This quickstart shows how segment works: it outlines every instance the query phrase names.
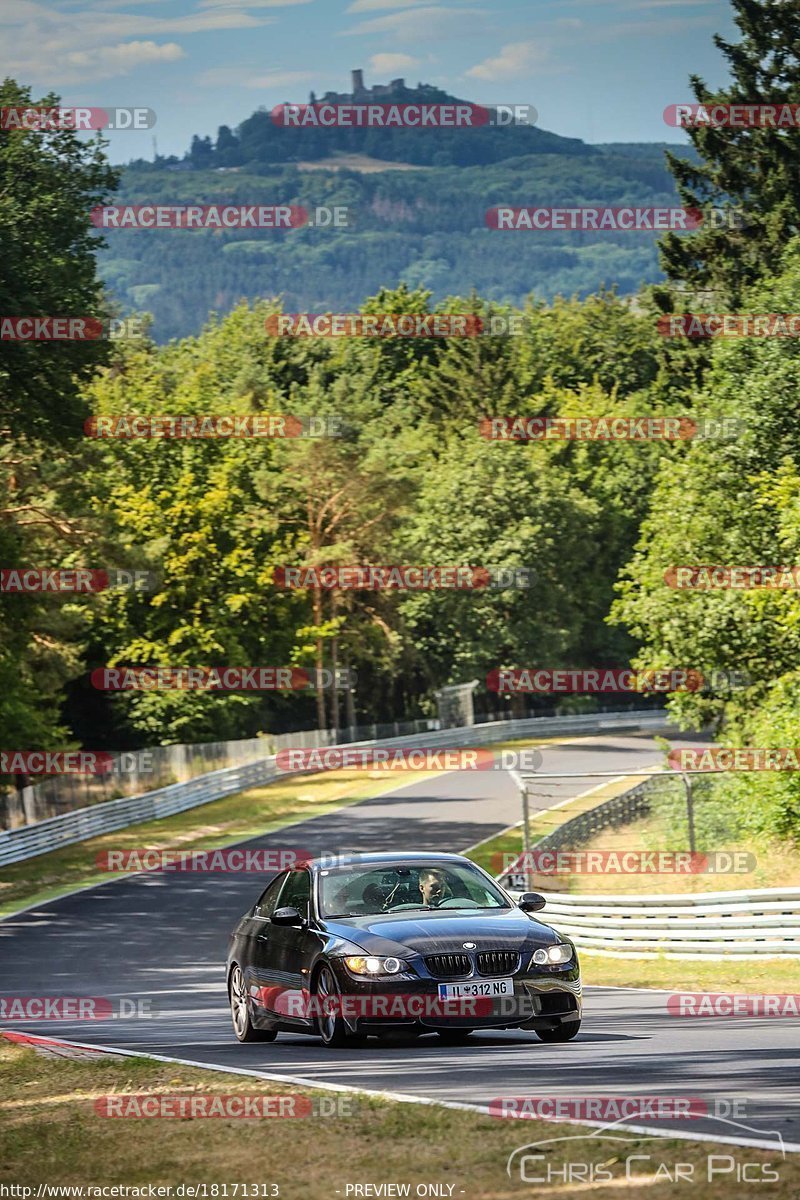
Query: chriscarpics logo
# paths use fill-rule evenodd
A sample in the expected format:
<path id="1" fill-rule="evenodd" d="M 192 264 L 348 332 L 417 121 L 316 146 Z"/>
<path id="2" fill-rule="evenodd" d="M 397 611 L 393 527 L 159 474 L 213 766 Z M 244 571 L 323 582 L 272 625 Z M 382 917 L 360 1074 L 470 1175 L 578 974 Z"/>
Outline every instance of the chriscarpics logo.
<path id="1" fill-rule="evenodd" d="M 507 1175 L 516 1182 L 537 1186 L 537 1195 L 544 1195 L 549 1187 L 554 1195 L 611 1188 L 644 1189 L 655 1184 L 701 1184 L 723 1186 L 719 1195 L 742 1196 L 741 1187 L 779 1182 L 780 1166 L 787 1155 L 783 1138 L 778 1130 L 766 1130 L 710 1113 L 706 1119 L 714 1124 L 710 1134 L 732 1145 L 715 1144 L 711 1141 L 695 1144 L 690 1140 L 671 1140 L 654 1130 L 650 1137 L 640 1123 L 629 1128 L 621 1118 L 583 1133 L 543 1139 L 518 1147 L 507 1159 Z"/>

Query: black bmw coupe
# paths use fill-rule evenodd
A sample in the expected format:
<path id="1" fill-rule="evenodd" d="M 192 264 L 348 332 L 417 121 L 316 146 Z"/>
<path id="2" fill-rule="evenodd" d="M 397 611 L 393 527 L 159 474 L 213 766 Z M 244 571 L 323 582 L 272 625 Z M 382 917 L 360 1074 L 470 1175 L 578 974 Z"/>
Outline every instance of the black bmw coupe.
<path id="1" fill-rule="evenodd" d="M 329 1048 L 361 1043 L 369 1035 L 436 1033 L 447 1042 L 461 1042 L 477 1029 L 531 1029 L 545 1042 L 567 1042 L 579 1033 L 581 1014 L 581 980 L 575 945 L 532 915 L 545 906 L 544 897 L 528 892 L 516 902 L 484 871 L 465 857 L 451 854 L 384 854 L 320 857 L 275 877 L 232 933 L 227 966 L 227 982 L 234 1030 L 239 1042 L 272 1041 L 280 1031 L 318 1035 Z"/>

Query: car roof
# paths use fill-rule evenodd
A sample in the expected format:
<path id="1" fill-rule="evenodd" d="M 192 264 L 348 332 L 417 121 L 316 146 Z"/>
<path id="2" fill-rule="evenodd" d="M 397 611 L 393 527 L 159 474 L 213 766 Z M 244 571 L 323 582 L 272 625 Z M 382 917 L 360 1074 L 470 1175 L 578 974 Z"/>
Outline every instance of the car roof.
<path id="1" fill-rule="evenodd" d="M 463 863 L 473 864 L 464 855 L 436 852 L 410 852 L 399 851 L 395 852 L 339 854 L 324 854 L 303 863 L 313 870 L 329 869 L 334 866 L 379 866 L 384 864 L 424 862 Z"/>

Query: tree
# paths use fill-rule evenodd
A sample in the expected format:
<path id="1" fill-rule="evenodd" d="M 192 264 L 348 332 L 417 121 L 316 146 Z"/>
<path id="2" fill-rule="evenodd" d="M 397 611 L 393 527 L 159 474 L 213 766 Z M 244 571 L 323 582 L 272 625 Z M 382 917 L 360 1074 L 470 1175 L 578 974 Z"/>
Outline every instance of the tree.
<path id="1" fill-rule="evenodd" d="M 668 233 L 661 243 L 661 261 L 670 279 L 696 290 L 712 289 L 725 302 L 738 303 L 744 289 L 765 275 L 775 274 L 787 241 L 799 230 L 797 213 L 800 206 L 800 130 L 795 126 L 772 128 L 703 125 L 688 130 L 690 139 L 699 156 L 699 163 L 668 152 L 667 159 L 684 206 L 708 213 L 712 207 L 741 209 L 742 228 L 715 227 L 708 219 L 691 235 Z M 732 0 L 742 40 L 731 44 L 717 34 L 713 40 L 728 61 L 733 78 L 731 86 L 712 92 L 699 76 L 690 76 L 695 100 L 702 105 L 731 104 L 796 105 L 800 100 L 800 4 L 795 0 L 780 4 L 769 0 Z"/>
<path id="2" fill-rule="evenodd" d="M 96 269 L 96 253 L 101 244 L 89 218 L 92 208 L 106 203 L 119 178 L 107 162 L 99 139 L 86 142 L 70 131 L 37 132 L 20 129 L 0 133 L 0 237 L 3 247 L 0 269 L 0 310 L 4 315 L 102 317 L 108 315 Z M 0 431 L 4 438 L 42 435 L 59 443 L 79 438 L 86 411 L 80 388 L 109 356 L 108 341 L 0 341 Z M 52 94 L 33 102 L 29 90 L 8 79 L 0 85 L 0 107 L 58 107 L 59 98 Z"/>
<path id="3" fill-rule="evenodd" d="M 738 422 L 738 436 L 731 439 L 710 438 L 689 443 L 681 455 L 664 462 L 655 484 L 650 512 L 642 526 L 638 546 L 622 577 L 612 619 L 625 624 L 642 646 L 638 659 L 640 667 L 692 668 L 707 674 L 716 669 L 743 673 L 751 682 L 747 689 L 722 687 L 715 693 L 676 693 L 669 705 L 688 727 L 711 717 L 745 738 L 756 729 L 755 714 L 776 693 L 797 690 L 797 662 L 800 657 L 800 603 L 796 589 L 746 589 L 682 590 L 670 585 L 664 574 L 677 565 L 792 566 L 800 560 L 800 452 L 800 349 L 793 338 L 733 339 L 715 344 L 712 367 L 704 390 L 696 399 L 696 414 L 711 420 L 728 418 Z M 788 247 L 783 274 L 746 294 L 747 305 L 757 311 L 790 311 L 800 288 L 800 239 Z M 763 722 L 756 728 L 760 737 L 766 733 Z"/>
<path id="4" fill-rule="evenodd" d="M 219 166 L 226 167 L 240 166 L 242 162 L 241 148 L 238 139 L 227 125 L 221 125 L 218 130 L 215 148 L 215 160 Z"/>
<path id="5" fill-rule="evenodd" d="M 66 566 L 79 561 L 95 525 L 87 521 L 75 455 L 88 409 L 82 390 L 101 362 L 108 361 L 112 352 L 108 341 L 17 341 L 0 339 L 0 556 L 3 566 Z M 21 130 L 0 132 L 0 234 L 4 248 L 0 268 L 0 311 L 5 315 L 105 318 L 108 314 L 96 268 L 97 237 L 89 216 L 92 207 L 106 203 L 118 177 L 106 161 L 101 140 L 84 141 L 68 130 L 45 132 Z M 61 711 L 64 685 L 81 670 L 81 640 L 86 631 L 84 605 L 58 597 L 0 594 L 0 728 L 6 745 L 54 748 L 70 735 Z M 58 107 L 59 98 L 51 94 L 34 103 L 28 89 L 7 78 L 0 86 L 0 107 Z"/>
<path id="6" fill-rule="evenodd" d="M 453 430 L 433 469 L 426 471 L 415 512 L 400 535 L 405 561 L 436 566 L 463 566 L 531 569 L 531 586 L 410 592 L 401 603 L 402 616 L 424 668 L 429 687 L 462 682 L 477 674 L 483 687 L 487 673 L 499 668 L 562 665 L 574 650 L 582 623 L 582 582 L 585 547 L 597 538 L 599 514 L 596 505 L 576 488 L 568 474 L 548 459 L 550 447 L 486 443 L 473 431 Z"/>

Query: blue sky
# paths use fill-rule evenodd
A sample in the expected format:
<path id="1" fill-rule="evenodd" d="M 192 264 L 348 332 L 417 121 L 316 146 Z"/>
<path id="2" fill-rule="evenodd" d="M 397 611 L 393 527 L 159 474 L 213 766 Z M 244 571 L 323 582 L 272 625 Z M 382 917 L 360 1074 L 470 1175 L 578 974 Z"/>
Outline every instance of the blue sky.
<path id="1" fill-rule="evenodd" d="M 681 141 L 681 134 L 663 124 L 662 111 L 669 104 L 691 99 L 687 76 L 697 72 L 713 85 L 725 83 L 724 61 L 710 39 L 715 31 L 729 38 L 736 33 L 728 0 L 490 0 L 441 0 L 162 0 L 0 0 L 1 71 L 33 86 L 34 94 L 56 89 L 68 104 L 145 106 L 159 114 L 154 131 L 112 134 L 112 158 L 151 157 L 153 132 L 161 154 L 183 153 L 194 133 L 214 135 L 220 123 L 234 126 L 259 106 L 307 99 L 308 90 L 348 90 L 351 68 L 363 67 L 367 84 L 402 76 L 414 83 L 421 79 L 478 102 L 529 103 L 538 109 L 540 127 L 590 141 Z"/>

